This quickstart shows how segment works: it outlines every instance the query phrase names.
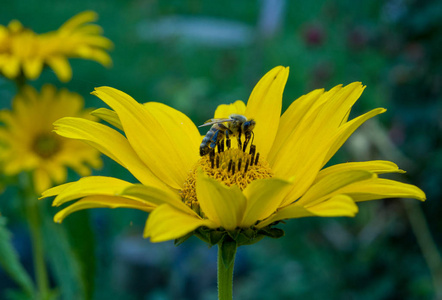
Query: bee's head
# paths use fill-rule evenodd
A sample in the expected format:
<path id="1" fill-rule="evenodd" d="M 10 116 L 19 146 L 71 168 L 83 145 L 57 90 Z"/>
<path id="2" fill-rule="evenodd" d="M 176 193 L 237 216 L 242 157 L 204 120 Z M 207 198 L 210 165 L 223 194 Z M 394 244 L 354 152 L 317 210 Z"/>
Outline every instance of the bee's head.
<path id="1" fill-rule="evenodd" d="M 256 122 L 252 119 L 247 121 L 242 124 L 242 131 L 245 132 L 250 132 L 254 129 Z"/>

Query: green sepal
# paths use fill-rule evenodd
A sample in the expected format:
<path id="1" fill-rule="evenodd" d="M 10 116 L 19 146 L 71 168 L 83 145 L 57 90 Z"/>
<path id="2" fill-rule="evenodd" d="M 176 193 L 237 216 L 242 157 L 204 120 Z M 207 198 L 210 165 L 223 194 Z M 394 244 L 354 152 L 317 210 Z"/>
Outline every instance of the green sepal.
<path id="1" fill-rule="evenodd" d="M 191 237 L 194 233 L 195 232 L 191 232 L 186 235 L 182 237 L 178 238 L 174 240 L 174 245 L 177 246 L 181 245 L 183 243 Z"/>
<path id="2" fill-rule="evenodd" d="M 257 231 L 250 228 L 242 231 L 241 231 L 236 240 L 238 246 L 249 245 L 253 244 L 259 241 L 263 238 L 265 237 L 265 235 L 259 234 L 258 235 Z"/>
<path id="3" fill-rule="evenodd" d="M 228 235 L 234 240 L 238 240 L 237 239 L 240 234 L 242 230 L 238 229 L 233 231 L 228 231 Z"/>
<path id="4" fill-rule="evenodd" d="M 211 246 L 218 244 L 223 238 L 226 234 L 225 232 L 221 231 L 211 231 L 209 237 L 210 242 Z"/>
<path id="5" fill-rule="evenodd" d="M 206 243 L 209 244 L 209 247 L 213 246 L 210 241 L 210 234 L 212 230 L 206 227 L 201 227 L 194 231 L 195 236 L 197 237 Z"/>
<path id="6" fill-rule="evenodd" d="M 272 238 L 280 238 L 285 235 L 285 233 L 282 229 L 276 228 L 265 227 L 258 231 L 258 233 Z"/>
<path id="7" fill-rule="evenodd" d="M 200 239 L 210 245 L 208 246 L 211 247 L 218 244 L 223 238 L 227 233 L 225 230 L 216 230 L 210 229 L 206 227 L 201 227 L 194 231 L 193 233 L 194 235 Z"/>
<path id="8" fill-rule="evenodd" d="M 237 244 L 235 240 L 232 239 L 229 235 L 225 235 L 219 246 L 222 254 L 222 260 L 224 265 L 226 269 L 230 267 L 234 262 L 234 260 L 237 248 Z"/>

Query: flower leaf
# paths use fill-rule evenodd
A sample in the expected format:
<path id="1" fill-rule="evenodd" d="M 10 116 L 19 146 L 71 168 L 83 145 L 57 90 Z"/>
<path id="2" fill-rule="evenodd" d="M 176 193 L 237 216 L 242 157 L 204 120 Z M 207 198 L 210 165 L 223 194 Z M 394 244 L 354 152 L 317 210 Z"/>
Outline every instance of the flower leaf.
<path id="1" fill-rule="evenodd" d="M 33 297 L 31 296 L 35 294 L 33 282 L 21 264 L 18 256 L 11 242 L 11 234 L 5 226 L 6 224 L 6 218 L 0 216 L 0 264 L 5 271 L 22 289 L 26 294 L 26 296 Z"/>

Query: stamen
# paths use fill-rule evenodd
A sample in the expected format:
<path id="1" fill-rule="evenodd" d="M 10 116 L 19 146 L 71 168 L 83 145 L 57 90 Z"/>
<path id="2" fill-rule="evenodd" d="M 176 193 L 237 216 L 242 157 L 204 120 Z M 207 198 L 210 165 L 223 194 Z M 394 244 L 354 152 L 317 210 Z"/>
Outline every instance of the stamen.
<path id="1" fill-rule="evenodd" d="M 230 149 L 231 147 L 231 139 L 226 139 L 226 145 L 227 149 Z"/>
<path id="2" fill-rule="evenodd" d="M 213 170 L 214 166 L 215 151 L 213 150 L 212 149 L 209 155 L 209 158 L 211 163 L 211 167 Z"/>
<path id="3" fill-rule="evenodd" d="M 249 153 L 251 156 L 250 166 L 253 166 L 255 158 L 256 146 L 254 145 L 252 145 L 251 144 Z"/>
<path id="4" fill-rule="evenodd" d="M 218 145 L 218 153 L 222 153 L 224 150 L 224 145 L 223 141 L 219 141 L 221 142 L 218 142 L 217 147 Z"/>
<path id="5" fill-rule="evenodd" d="M 200 216 L 204 219 L 204 211 L 199 207 L 196 190 L 196 181 L 198 172 L 201 168 L 208 176 L 218 181 L 223 183 L 227 186 L 237 185 L 242 191 L 254 180 L 273 177 L 273 173 L 265 159 L 261 159 L 260 154 L 257 153 L 256 146 L 249 143 L 250 151 L 244 152 L 240 148 L 228 149 L 221 153 L 214 149 L 210 149 L 209 153 L 201 157 L 197 164 L 194 165 L 180 192 L 181 197 L 186 204 Z"/>

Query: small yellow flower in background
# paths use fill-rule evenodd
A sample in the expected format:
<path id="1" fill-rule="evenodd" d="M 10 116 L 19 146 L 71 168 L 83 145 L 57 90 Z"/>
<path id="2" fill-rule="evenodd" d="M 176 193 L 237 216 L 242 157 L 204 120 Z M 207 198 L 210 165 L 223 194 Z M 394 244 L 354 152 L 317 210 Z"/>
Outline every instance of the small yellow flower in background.
<path id="1" fill-rule="evenodd" d="M 11 21 L 7 27 L 0 25 L 0 73 L 10 79 L 14 79 L 22 75 L 26 78 L 30 79 L 34 79 L 38 78 L 44 66 L 46 65 L 53 69 L 59 80 L 66 82 L 70 80 L 72 76 L 72 71 L 67 58 L 82 58 L 96 61 L 105 66 L 109 66 L 112 62 L 110 57 L 106 51 L 113 46 L 110 40 L 102 36 L 102 28 L 95 24 L 89 24 L 97 19 L 97 13 L 90 11 L 85 11 L 73 17 L 62 25 L 58 30 L 39 35 L 31 30 L 24 27 L 19 21 L 15 20 Z"/>
<path id="2" fill-rule="evenodd" d="M 0 160 L 0 168 L 3 174 L 8 176 L 17 174 L 23 171 L 32 171 L 35 192 L 40 193 L 54 184 L 61 184 L 67 180 L 67 167 L 71 168 L 82 176 L 90 175 L 90 167 L 99 168 L 102 164 L 98 151 L 83 142 L 61 137 L 53 132 L 53 122 L 60 118 L 68 116 L 92 119 L 89 112 L 83 109 L 84 101 L 81 96 L 65 89 L 57 91 L 55 87 L 50 85 L 44 85 L 39 94 L 32 86 L 24 86 L 19 94 L 13 99 L 12 110 L 0 110 Z"/>
<path id="3" fill-rule="evenodd" d="M 121 91 L 108 87 L 97 88 L 93 93 L 113 109 L 97 109 L 93 114 L 121 130 L 125 135 L 110 127 L 93 121 L 79 118 L 64 118 L 54 123 L 55 131 L 61 136 L 85 141 L 129 170 L 141 184 L 133 184 L 116 178 L 93 176 L 52 188 L 43 193 L 43 197 L 57 196 L 52 204 L 56 206 L 77 200 L 56 214 L 54 220 L 59 223 L 70 213 L 83 209 L 101 207 L 128 207 L 150 212 L 143 235 L 155 242 L 184 238 L 193 233 L 210 244 L 216 244 L 228 235 L 238 246 L 253 243 L 265 236 L 278 237 L 282 235 L 282 231 L 273 227 L 281 220 L 312 216 L 330 217 L 339 216 L 353 216 L 359 211 L 355 202 L 385 198 L 405 197 L 425 200 L 425 194 L 415 186 L 378 177 L 384 173 L 403 172 L 394 163 L 387 161 L 375 161 L 344 163 L 325 168 L 323 167 L 354 131 L 367 120 L 385 111 L 381 107 L 348 121 L 350 110 L 365 88 L 357 82 L 344 86 L 337 86 L 329 91 L 317 90 L 296 99 L 281 117 L 282 96 L 289 72 L 288 68 L 276 67 L 267 73 L 256 85 L 246 105 L 241 101 L 219 106 L 215 113 L 215 118 L 227 118 L 232 114 L 240 114 L 255 121 L 252 138 L 245 150 L 237 146 L 236 138 L 232 139 L 231 146 L 200 157 L 199 150 L 202 139 L 198 129 L 186 115 L 161 103 L 150 102 L 143 105 Z"/>

